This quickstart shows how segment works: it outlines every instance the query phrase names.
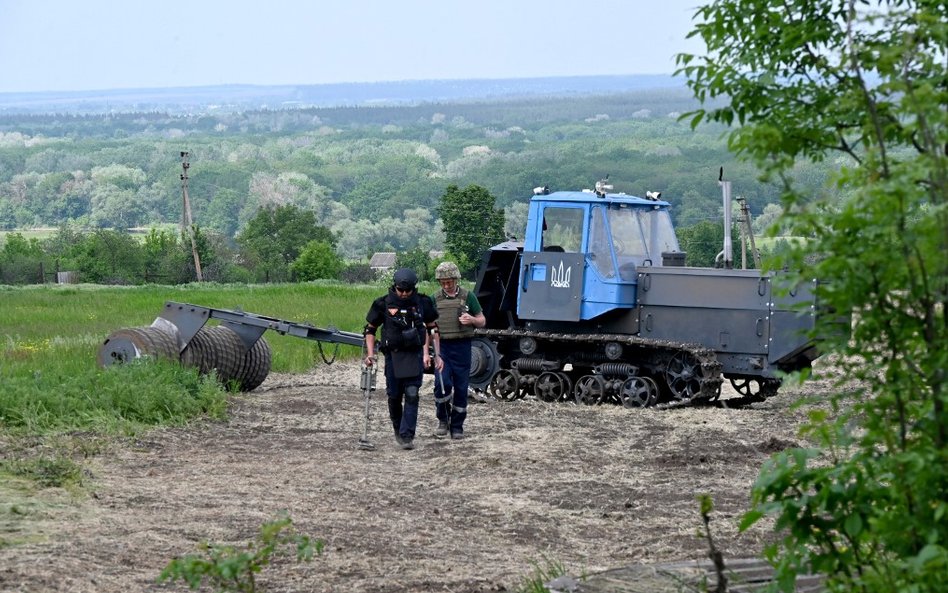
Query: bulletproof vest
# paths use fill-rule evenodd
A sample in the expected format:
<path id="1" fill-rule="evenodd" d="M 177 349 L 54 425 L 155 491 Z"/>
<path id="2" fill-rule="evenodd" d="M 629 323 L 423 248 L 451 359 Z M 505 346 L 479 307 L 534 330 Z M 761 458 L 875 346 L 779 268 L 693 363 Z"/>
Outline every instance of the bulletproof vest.
<path id="1" fill-rule="evenodd" d="M 422 316 L 420 296 L 416 292 L 410 299 L 398 299 L 395 295 L 390 293 L 385 298 L 385 320 L 382 327 L 382 342 L 381 347 L 383 352 L 389 352 L 413 350 L 421 350 L 425 340 L 425 326 Z"/>
<path id="2" fill-rule="evenodd" d="M 438 292 L 435 300 L 439 315 L 438 322 L 439 332 L 442 339 L 472 338 L 474 334 L 474 326 L 465 326 L 460 324 L 458 317 L 467 310 L 467 301 L 468 291 L 460 286 L 458 293 L 454 298 L 446 296 L 443 289 Z"/>

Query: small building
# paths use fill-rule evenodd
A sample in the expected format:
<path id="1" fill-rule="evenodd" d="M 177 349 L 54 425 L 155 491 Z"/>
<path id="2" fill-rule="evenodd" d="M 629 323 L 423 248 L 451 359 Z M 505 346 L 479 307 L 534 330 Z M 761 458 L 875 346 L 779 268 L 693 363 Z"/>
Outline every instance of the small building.
<path id="1" fill-rule="evenodd" d="M 369 263 L 370 268 L 380 273 L 384 273 L 387 272 L 395 266 L 396 260 L 396 252 L 375 252 L 372 256 Z"/>

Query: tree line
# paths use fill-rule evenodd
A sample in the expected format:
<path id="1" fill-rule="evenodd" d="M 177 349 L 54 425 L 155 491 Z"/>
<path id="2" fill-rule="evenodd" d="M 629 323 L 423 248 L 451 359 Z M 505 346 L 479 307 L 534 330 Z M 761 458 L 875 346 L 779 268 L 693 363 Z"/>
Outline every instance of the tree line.
<path id="1" fill-rule="evenodd" d="M 337 252 L 338 235 L 319 223 L 314 212 L 290 204 L 261 208 L 234 241 L 195 225 L 179 231 L 152 228 L 141 239 L 123 230 L 105 229 L 82 231 L 67 225 L 60 226 L 48 239 L 27 238 L 19 232 L 9 233 L 0 250 L 0 284 L 32 284 L 53 281 L 59 272 L 72 272 L 83 282 L 105 284 L 181 284 L 195 281 L 199 267 L 202 280 L 226 283 L 296 282 L 330 278 L 350 282 L 373 282 L 380 275 L 365 262 L 347 262 Z M 446 242 L 452 251 L 440 257 L 454 259 L 469 277 L 480 263 L 482 253 L 491 245 L 503 240 L 504 211 L 494 208 L 495 199 L 486 189 L 473 185 L 463 189 L 450 185 L 441 198 L 443 217 L 450 232 Z M 435 265 L 430 252 L 415 248 L 399 252 L 396 265 L 415 268 L 422 279 L 431 279 Z"/>
<path id="2" fill-rule="evenodd" d="M 28 238 L 16 231 L 8 234 L 0 249 L 0 284 L 34 284 L 58 281 L 60 272 L 72 273 L 70 280 L 101 284 L 185 284 L 196 280 L 199 265 L 202 280 L 223 283 L 297 282 L 324 279 L 372 283 L 380 276 L 367 262 L 346 260 L 338 254 L 339 236 L 318 222 L 315 212 L 292 205 L 279 205 L 260 209 L 235 240 L 197 225 L 178 230 L 151 228 L 142 236 L 116 229 L 82 230 L 63 224 L 47 239 Z M 466 277 L 472 280 L 487 249 L 509 237 L 505 230 L 508 213 L 495 207 L 496 198 L 484 187 L 473 185 L 462 188 L 451 184 L 440 197 L 439 225 L 443 230 L 443 243 L 448 251 L 434 259 L 430 250 L 415 248 L 397 252 L 396 267 L 413 267 L 424 281 L 432 279 L 435 265 L 446 258 L 457 263 Z M 721 222 L 704 221 L 677 231 L 689 265 L 712 267 L 723 242 L 724 230 Z M 740 236 L 737 225 L 732 235 Z"/>
<path id="3" fill-rule="evenodd" d="M 542 184 L 554 189 L 583 189 L 608 175 L 616 190 L 638 195 L 657 189 L 673 204 L 673 214 L 681 227 L 722 216 L 717 174 L 721 165 L 757 216 L 777 201 L 777 187 L 758 181 L 753 169 L 730 156 L 718 129 L 694 131 L 676 118 L 693 103 L 671 89 L 607 96 L 394 107 L 327 108 L 184 116 L 151 113 L 96 115 L 0 115 L 0 230 L 73 225 L 81 229 L 120 229 L 175 224 L 182 219 L 181 151 L 190 152 L 189 185 L 194 220 L 203 229 L 233 242 L 259 210 L 288 204 L 314 212 L 318 223 L 335 233 L 337 254 L 346 260 L 366 259 L 376 251 L 440 250 L 444 243 L 436 208 L 447 185 L 485 187 L 507 213 L 507 233 L 518 237 L 523 231 L 525 206 L 532 188 Z M 799 178 L 816 188 L 825 178 L 830 165 L 817 164 L 800 169 Z"/>

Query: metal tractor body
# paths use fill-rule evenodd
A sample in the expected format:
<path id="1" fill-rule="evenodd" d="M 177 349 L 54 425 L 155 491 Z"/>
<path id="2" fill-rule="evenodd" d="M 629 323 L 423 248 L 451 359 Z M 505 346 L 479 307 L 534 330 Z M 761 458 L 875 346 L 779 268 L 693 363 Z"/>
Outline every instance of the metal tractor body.
<path id="1" fill-rule="evenodd" d="M 806 368 L 817 355 L 815 343 L 806 333 L 814 327 L 816 311 L 811 285 L 780 291 L 781 275 L 757 270 L 685 267 L 667 203 L 651 192 L 647 198 L 603 191 L 598 185 L 596 191 L 536 192 L 530 203 L 525 239 L 499 244 L 486 253 L 476 280 L 476 292 L 488 322 L 475 339 L 471 384 L 505 400 L 531 393 L 545 400 L 572 399 L 582 403 L 619 402 L 631 407 L 654 405 L 659 402 L 698 402 L 718 400 L 722 378 L 729 378 L 739 393 L 753 402 L 776 393 L 781 373 Z"/>

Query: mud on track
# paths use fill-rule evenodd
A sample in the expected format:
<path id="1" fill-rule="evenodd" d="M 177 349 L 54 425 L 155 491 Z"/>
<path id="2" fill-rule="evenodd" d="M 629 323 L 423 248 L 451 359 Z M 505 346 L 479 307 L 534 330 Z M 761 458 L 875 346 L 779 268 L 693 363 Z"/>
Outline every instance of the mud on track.
<path id="1" fill-rule="evenodd" d="M 383 385 L 374 399 L 369 435 L 377 450 L 359 450 L 363 413 L 358 366 L 339 363 L 302 375 L 271 375 L 257 391 L 233 397 L 229 421 L 154 431 L 136 440 L 120 442 L 89 462 L 89 499 L 62 505 L 62 493 L 45 490 L 43 497 L 56 502 L 34 526 L 41 534 L 40 542 L 0 550 L 0 591 L 103 593 L 188 590 L 184 584 L 156 586 L 158 572 L 175 556 L 193 552 L 199 540 L 242 545 L 255 537 L 261 524 L 287 510 L 300 532 L 326 541 L 323 555 L 303 564 L 282 560 L 263 571 L 258 582 L 264 591 L 437 592 L 513 591 L 539 565 L 554 561 L 576 576 L 635 563 L 701 559 L 707 547 L 696 535 L 700 522 L 696 494 L 711 493 L 716 504 L 711 528 L 726 557 L 754 556 L 773 535 L 763 528 L 739 535 L 736 527 L 761 464 L 775 451 L 803 443 L 796 433 L 805 412 L 789 410 L 802 392 L 786 390 L 776 397 L 746 409 L 705 408 L 661 410 L 545 403 L 531 400 L 471 404 L 464 441 L 439 440 L 430 436 L 436 424 L 429 379 L 425 387 L 415 451 L 397 449 L 387 417 Z M 811 393 L 827 388 L 817 381 L 806 388 Z"/>

